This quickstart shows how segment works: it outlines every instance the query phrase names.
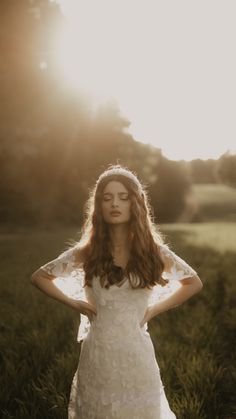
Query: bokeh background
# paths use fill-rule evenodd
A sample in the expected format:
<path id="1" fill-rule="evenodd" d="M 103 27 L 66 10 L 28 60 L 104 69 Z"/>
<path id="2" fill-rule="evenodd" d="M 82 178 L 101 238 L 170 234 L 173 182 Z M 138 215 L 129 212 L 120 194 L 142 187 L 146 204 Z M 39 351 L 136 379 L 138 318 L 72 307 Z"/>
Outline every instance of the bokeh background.
<path id="1" fill-rule="evenodd" d="M 152 320 L 149 325 L 169 402 L 178 419 L 231 419 L 236 416 L 236 405 L 233 391 L 235 380 L 235 309 L 236 193 L 235 64 L 232 57 L 235 44 L 235 2 L 207 1 L 192 5 L 185 1 L 175 3 L 120 1 L 99 1 L 0 0 L 0 39 L 1 45 L 0 82 L 1 87 L 0 160 L 0 210 L 1 302 L 0 338 L 1 350 L 1 417 L 19 419 L 65 418 L 71 382 L 79 359 L 80 345 L 75 342 L 80 316 L 43 295 L 29 284 L 30 276 L 40 265 L 58 256 L 70 239 L 79 239 L 86 201 L 98 175 L 110 164 L 120 163 L 133 170 L 147 187 L 156 222 L 175 251 L 197 271 L 204 285 L 203 290 L 176 310 L 171 310 Z"/>

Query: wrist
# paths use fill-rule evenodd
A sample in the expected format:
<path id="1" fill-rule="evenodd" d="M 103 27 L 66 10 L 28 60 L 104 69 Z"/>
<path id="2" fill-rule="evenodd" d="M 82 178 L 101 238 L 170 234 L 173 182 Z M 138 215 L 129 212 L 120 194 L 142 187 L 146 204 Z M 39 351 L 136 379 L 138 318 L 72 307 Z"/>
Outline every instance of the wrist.
<path id="1" fill-rule="evenodd" d="M 154 317 L 162 313 L 163 311 L 160 303 L 157 303 L 153 305 L 151 309 L 152 315 L 152 317 Z"/>
<path id="2" fill-rule="evenodd" d="M 76 307 L 75 306 L 75 304 L 77 300 L 74 299 L 70 297 L 66 296 L 65 297 L 62 301 L 64 304 L 72 308 Z"/>

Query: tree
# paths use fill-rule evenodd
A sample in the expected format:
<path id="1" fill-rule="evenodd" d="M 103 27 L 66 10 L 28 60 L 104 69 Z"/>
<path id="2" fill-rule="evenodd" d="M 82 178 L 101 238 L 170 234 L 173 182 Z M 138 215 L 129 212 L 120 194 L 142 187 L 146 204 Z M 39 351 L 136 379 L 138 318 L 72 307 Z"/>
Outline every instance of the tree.
<path id="1" fill-rule="evenodd" d="M 216 170 L 216 173 L 220 181 L 225 184 L 235 188 L 236 186 L 236 154 L 231 154 L 229 151 L 225 153 L 219 158 Z"/>
<path id="2" fill-rule="evenodd" d="M 156 207 L 157 221 L 160 222 L 171 222 L 176 221 L 184 209 L 185 207 L 185 199 L 190 189 L 191 185 L 188 174 L 181 162 L 170 160 L 161 155 L 156 169 L 157 177 L 157 181 L 152 185 L 151 192 L 152 199 L 155 209 Z"/>
<path id="3" fill-rule="evenodd" d="M 163 158 L 159 149 L 136 141 L 128 131 L 130 123 L 114 101 L 101 106 L 94 112 L 90 99 L 80 92 L 76 96 L 70 89 L 58 82 L 52 59 L 53 32 L 52 28 L 64 22 L 57 3 L 45 0 L 0 0 L 1 24 L 0 28 L 1 44 L 0 84 L 1 92 L 0 159 L 1 164 L 0 189 L 0 213 L 2 222 L 29 224 L 43 223 L 48 225 L 56 221 L 63 223 L 81 223 L 84 203 L 87 198 L 89 189 L 94 183 L 97 177 L 108 164 L 121 163 L 134 170 L 145 183 L 149 184 L 153 205 L 158 207 L 158 221 L 174 221 L 184 206 L 184 196 L 187 185 L 187 177 L 181 165 Z M 45 68 L 40 68 L 40 61 L 47 64 Z"/>

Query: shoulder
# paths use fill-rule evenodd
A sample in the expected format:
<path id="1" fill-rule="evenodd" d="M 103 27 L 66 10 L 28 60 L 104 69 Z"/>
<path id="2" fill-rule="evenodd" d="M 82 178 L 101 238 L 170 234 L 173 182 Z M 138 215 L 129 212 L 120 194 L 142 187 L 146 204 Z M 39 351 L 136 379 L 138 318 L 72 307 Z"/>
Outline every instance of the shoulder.
<path id="1" fill-rule="evenodd" d="M 82 245 L 76 245 L 75 247 L 70 249 L 72 252 L 74 257 L 74 261 L 76 265 L 81 266 L 86 262 L 88 255 L 88 249 L 86 245 L 80 246 Z"/>
<path id="2" fill-rule="evenodd" d="M 160 252 L 164 259 L 168 262 L 173 262 L 182 264 L 186 264 L 187 267 L 187 264 L 175 251 L 170 248 L 168 244 L 164 244 L 159 247 L 160 248 Z"/>
<path id="3" fill-rule="evenodd" d="M 161 256 L 164 257 L 172 255 L 173 253 L 169 247 L 168 245 L 163 243 L 164 244 L 158 244 L 158 250 Z"/>
<path id="4" fill-rule="evenodd" d="M 159 251 L 162 252 L 168 251 L 169 248 L 167 244 L 163 243 L 159 243 L 158 246 Z"/>
<path id="5" fill-rule="evenodd" d="M 180 261 L 180 259 L 173 250 L 171 250 L 168 244 L 165 243 L 158 245 L 159 249 L 160 255 L 164 263 L 165 267 L 167 270 L 171 268 L 172 264 L 178 260 Z"/>

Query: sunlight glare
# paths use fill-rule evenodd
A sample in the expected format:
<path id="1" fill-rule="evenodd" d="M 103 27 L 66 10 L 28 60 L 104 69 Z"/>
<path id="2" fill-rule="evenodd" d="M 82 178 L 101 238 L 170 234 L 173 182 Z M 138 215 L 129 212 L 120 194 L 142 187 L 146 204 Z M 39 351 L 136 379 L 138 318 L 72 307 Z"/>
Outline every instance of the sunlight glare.
<path id="1" fill-rule="evenodd" d="M 122 0 L 118 2 L 105 0 L 101 0 L 97 3 L 90 1 L 60 0 L 61 9 L 67 20 L 66 27 L 58 33 L 55 57 L 58 66 L 62 71 L 64 79 L 73 87 L 85 90 L 97 100 L 103 100 L 115 97 L 120 103 L 127 102 L 130 95 L 127 91 L 127 85 L 132 91 L 132 86 L 137 74 L 142 74 L 142 63 L 146 61 L 143 49 L 145 43 L 143 38 L 144 34 L 140 29 L 143 17 L 142 11 L 134 1 L 126 3 Z M 140 55 L 140 46 L 143 50 Z M 145 30 L 146 36 L 149 31 Z"/>
<path id="2" fill-rule="evenodd" d="M 56 0 L 59 4 L 66 22 L 57 34 L 55 44 L 55 65 L 62 81 L 68 84 L 72 90 L 88 95 L 94 108 L 114 98 L 125 117 L 131 121 L 129 132 L 138 141 L 152 144 L 161 149 L 164 155 L 171 159 L 217 158 L 228 149 L 235 149 L 235 63 L 232 53 L 235 36 L 234 2 L 230 2 L 232 13 L 219 2 L 214 3 L 214 7 L 208 2 L 164 2 L 136 0 Z"/>

